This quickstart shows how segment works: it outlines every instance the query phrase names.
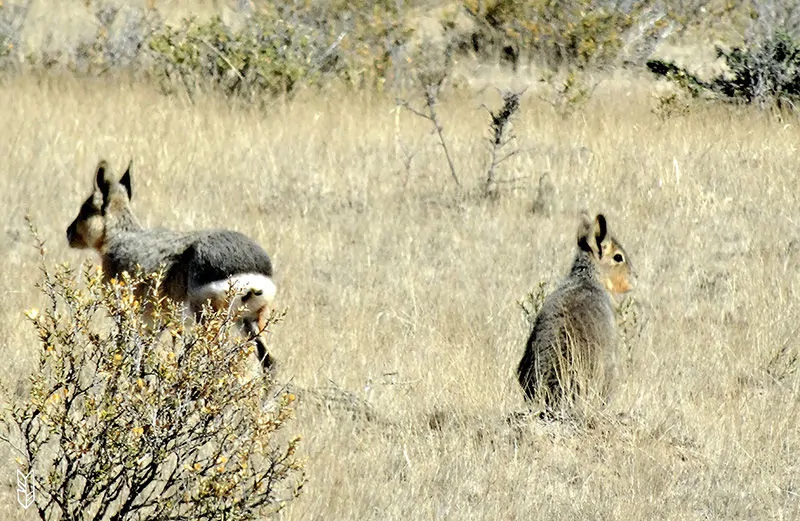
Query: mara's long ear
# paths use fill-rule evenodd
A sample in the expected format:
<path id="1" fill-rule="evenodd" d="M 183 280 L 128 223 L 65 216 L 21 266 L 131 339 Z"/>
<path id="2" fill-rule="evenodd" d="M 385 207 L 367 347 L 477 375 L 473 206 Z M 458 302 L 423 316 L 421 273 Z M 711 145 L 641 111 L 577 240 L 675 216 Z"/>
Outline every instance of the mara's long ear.
<path id="1" fill-rule="evenodd" d="M 126 190 L 128 195 L 128 199 L 131 200 L 132 198 L 131 171 L 132 173 L 132 160 L 131 160 L 125 172 L 120 180 L 120 184 L 122 184 Z"/>
<path id="2" fill-rule="evenodd" d="M 104 199 L 108 196 L 111 185 L 109 178 L 108 164 L 106 160 L 101 160 L 98 164 L 95 176 L 95 186 L 102 194 Z"/>
<path id="3" fill-rule="evenodd" d="M 577 234 L 577 244 L 580 249 L 588 253 L 593 253 L 592 245 L 590 242 L 593 232 L 593 223 L 587 211 L 583 210 L 580 216 L 581 220 Z"/>
<path id="4" fill-rule="evenodd" d="M 596 250 L 600 259 L 603 255 L 603 251 L 602 242 L 606 239 L 607 235 L 607 224 L 604 215 L 598 214 L 595 219 L 593 232 L 596 245 Z"/>

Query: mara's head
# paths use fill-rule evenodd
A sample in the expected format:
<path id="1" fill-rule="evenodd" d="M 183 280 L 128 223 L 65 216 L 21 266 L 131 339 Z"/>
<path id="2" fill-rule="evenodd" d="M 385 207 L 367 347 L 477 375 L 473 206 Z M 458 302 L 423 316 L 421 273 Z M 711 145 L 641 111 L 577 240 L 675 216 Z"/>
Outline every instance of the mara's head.
<path id="1" fill-rule="evenodd" d="M 70 247 L 77 248 L 91 248 L 100 250 L 105 239 L 108 216 L 120 213 L 129 212 L 129 205 L 131 197 L 131 163 L 119 181 L 112 177 L 106 161 L 102 160 L 98 164 L 94 179 L 94 189 L 81 206 L 77 216 L 69 226 L 66 232 Z"/>
<path id="2" fill-rule="evenodd" d="M 624 294 L 633 288 L 635 277 L 632 266 L 622 246 L 609 232 L 606 219 L 603 214 L 598 214 L 593 221 L 585 211 L 582 215 L 582 221 L 578 231 L 577 240 L 578 248 L 589 256 L 596 268 L 599 279 L 608 292 L 614 295 Z"/>

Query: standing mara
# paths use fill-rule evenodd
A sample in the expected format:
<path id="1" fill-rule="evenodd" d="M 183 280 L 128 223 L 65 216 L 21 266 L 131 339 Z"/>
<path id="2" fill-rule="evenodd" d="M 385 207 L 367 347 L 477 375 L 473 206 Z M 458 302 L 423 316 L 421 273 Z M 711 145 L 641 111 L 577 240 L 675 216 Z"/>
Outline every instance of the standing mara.
<path id="1" fill-rule="evenodd" d="M 163 295 L 183 304 L 197 317 L 208 300 L 216 310 L 234 304 L 243 308 L 241 322 L 246 334 L 255 337 L 258 357 L 265 369 L 269 369 L 274 361 L 267 350 L 263 332 L 276 289 L 272 279 L 272 264 L 266 252 L 252 240 L 237 232 L 226 230 L 209 230 L 189 232 L 180 232 L 163 229 L 144 229 L 131 210 L 131 164 L 120 179 L 112 178 L 106 161 L 101 161 L 96 169 L 94 190 L 82 205 L 77 216 L 67 229 L 68 244 L 74 248 L 88 248 L 96 250 L 101 256 L 104 275 L 107 279 L 119 276 L 124 270 L 132 273 L 139 269 L 151 274 L 163 268 L 164 278 L 162 289 Z M 232 303 L 228 302 L 231 289 L 236 300 Z"/>
<path id="2" fill-rule="evenodd" d="M 633 277 L 632 267 L 622 246 L 609 233 L 605 217 L 599 213 L 593 221 L 584 213 L 577 235 L 577 252 L 569 273 L 552 293 L 547 296 L 536 318 L 522 358 L 516 371 L 527 400 L 536 400 L 548 410 L 556 406 L 573 403 L 577 397 L 586 398 L 592 395 L 604 398 L 613 377 L 617 331 L 614 298 L 632 289 Z"/>

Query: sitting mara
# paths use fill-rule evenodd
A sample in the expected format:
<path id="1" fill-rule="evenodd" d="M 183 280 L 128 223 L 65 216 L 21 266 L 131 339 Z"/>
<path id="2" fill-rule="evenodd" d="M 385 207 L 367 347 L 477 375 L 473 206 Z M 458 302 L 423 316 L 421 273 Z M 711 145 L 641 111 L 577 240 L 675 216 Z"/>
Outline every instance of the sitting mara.
<path id="1" fill-rule="evenodd" d="M 616 345 L 618 339 L 615 312 L 615 297 L 632 290 L 633 278 L 632 268 L 622 247 L 609 233 L 605 217 L 600 214 L 593 221 L 584 212 L 577 236 L 577 252 L 569 273 L 552 293 L 547 296 L 536 318 L 522 358 L 517 369 L 518 378 L 527 400 L 537 402 L 547 410 L 574 403 L 577 398 L 597 397 L 604 400 L 613 376 Z"/>
<path id="2" fill-rule="evenodd" d="M 82 205 L 77 216 L 67 229 L 67 238 L 71 247 L 94 249 L 100 254 L 105 278 L 111 279 L 126 271 L 133 273 L 138 269 L 151 274 L 163 268 L 164 278 L 162 289 L 164 295 L 187 306 L 188 310 L 198 318 L 204 303 L 209 302 L 216 310 L 231 304 L 243 307 L 242 326 L 246 334 L 255 337 L 258 357 L 265 369 L 269 369 L 274 361 L 267 350 L 263 333 L 271 302 L 277 290 L 272 280 L 273 271 L 270 259 L 265 251 L 251 239 L 237 232 L 226 230 L 211 230 L 188 232 L 180 232 L 163 229 L 144 229 L 131 210 L 131 164 L 119 181 L 111 176 L 106 161 L 101 161 L 96 170 L 94 190 Z M 228 303 L 228 297 L 232 289 L 236 302 Z"/>

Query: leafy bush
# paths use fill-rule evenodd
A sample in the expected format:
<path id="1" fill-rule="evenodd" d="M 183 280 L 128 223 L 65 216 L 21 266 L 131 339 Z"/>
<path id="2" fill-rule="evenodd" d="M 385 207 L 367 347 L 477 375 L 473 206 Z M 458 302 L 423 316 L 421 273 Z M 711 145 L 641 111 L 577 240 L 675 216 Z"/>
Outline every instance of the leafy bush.
<path id="1" fill-rule="evenodd" d="M 44 310 L 27 312 L 40 340 L 39 363 L 32 375 L 30 395 L 25 401 L 8 404 L 2 421 L 3 437 L 14 448 L 24 473 L 33 471 L 36 481 L 35 510 L 42 520 L 114 519 L 123 520 L 168 520 L 189 519 L 248 520 L 275 510 L 298 494 L 303 483 L 301 466 L 295 454 L 299 438 L 275 441 L 291 414 L 292 394 L 270 391 L 268 376 L 247 378 L 252 346 L 240 337 L 231 317 L 209 311 L 202 325 L 185 324 L 178 307 L 153 295 L 160 278 L 127 277 L 105 284 L 97 271 L 87 268 L 79 278 L 65 265 L 53 269 L 45 269 L 41 289 L 48 305 Z"/>
<path id="2" fill-rule="evenodd" d="M 396 69 L 406 58 L 406 47 L 414 31 L 406 24 L 403 2 L 394 0 L 292 0 L 285 2 L 275 2 L 278 17 L 296 25 L 310 28 L 314 32 L 325 36 L 324 55 L 331 70 L 338 77 L 355 86 L 374 86 L 381 87 L 386 83 L 395 81 Z"/>
<path id="3" fill-rule="evenodd" d="M 634 45 L 647 47 L 632 54 L 648 54 L 660 36 L 669 30 L 675 20 L 665 11 L 655 8 L 653 1 L 614 2 L 605 0 L 570 0 L 564 1 L 542 0 L 493 0 L 485 2 L 476 0 L 463 0 L 462 5 L 477 22 L 477 30 L 460 41 L 461 48 L 469 47 L 478 52 L 487 49 L 511 61 L 515 66 L 522 59 L 536 60 L 553 69 L 568 65 L 582 68 L 590 66 L 601 67 L 614 63 L 624 47 Z"/>
<path id="4" fill-rule="evenodd" d="M 657 118 L 664 122 L 674 118 L 688 115 L 690 112 L 690 104 L 684 99 L 686 95 L 680 95 L 680 93 L 670 93 L 656 97 L 657 104 L 651 111 Z"/>
<path id="5" fill-rule="evenodd" d="M 729 50 L 717 46 L 717 57 L 723 59 L 727 70 L 706 81 L 682 67 L 664 60 L 649 60 L 647 65 L 651 72 L 675 82 L 693 96 L 707 95 L 712 98 L 735 103 L 756 104 L 762 108 L 771 107 L 795 109 L 800 99 L 800 5 L 796 1 L 782 0 L 765 0 L 751 4 L 748 13 L 750 17 L 748 26 L 744 30 L 744 43 Z"/>
<path id="6" fill-rule="evenodd" d="M 800 101 L 800 41 L 795 40 L 787 33 L 779 29 L 748 47 L 736 47 L 729 51 L 717 47 L 717 56 L 724 59 L 728 71 L 718 75 L 709 81 L 705 81 L 685 69 L 672 63 L 661 60 L 649 60 L 647 65 L 651 72 L 675 82 L 694 96 L 707 93 L 725 101 L 757 104 L 762 107 L 771 106 L 797 108 Z"/>
<path id="7" fill-rule="evenodd" d="M 28 67 L 45 69 L 62 68 L 76 72 L 98 75 L 123 69 L 152 74 L 167 93 L 185 89 L 191 95 L 202 89 L 219 89 L 227 95 L 247 98 L 293 92 L 300 86 L 312 86 L 337 80 L 352 86 L 381 88 L 396 79 L 398 65 L 407 65 L 406 47 L 412 32 L 406 25 L 402 5 L 391 0 L 301 0 L 243 3 L 227 22 L 220 15 L 210 19 L 190 18 L 173 25 L 166 24 L 151 2 L 144 8 L 107 0 L 86 4 L 95 18 L 96 32 L 80 37 L 78 41 L 28 51 L 18 48 L 30 2 L 18 4 L 5 6 L 0 1 L 0 67 L 7 61 L 12 49 L 24 55 Z"/>
<path id="8" fill-rule="evenodd" d="M 149 43 L 155 61 L 153 70 L 163 85 L 182 85 L 190 94 L 206 84 L 220 87 L 227 95 L 244 95 L 249 98 L 264 93 L 271 94 L 290 93 L 300 85 L 318 85 L 325 79 L 339 78 L 353 85 L 382 85 L 391 75 L 394 56 L 412 33 L 404 27 L 396 5 L 390 2 L 338 2 L 288 2 L 265 6 L 244 19 L 242 29 L 235 30 L 216 17 L 207 22 L 188 20 L 180 27 L 165 26 L 154 34 Z"/>
<path id="9" fill-rule="evenodd" d="M 194 19 L 186 20 L 179 29 L 168 25 L 155 33 L 149 43 L 154 59 L 153 71 L 167 89 L 176 83 L 183 85 L 191 95 L 204 84 L 220 87 L 228 95 L 236 94 L 251 97 L 258 93 L 267 92 L 272 94 L 291 92 L 300 80 L 312 84 L 315 71 L 323 65 L 313 56 L 320 46 L 312 44 L 311 36 L 279 19 L 275 19 L 265 16 L 255 16 L 241 31 L 235 31 L 223 23 L 220 17 L 216 16 L 206 23 Z"/>
<path id="10" fill-rule="evenodd" d="M 495 198 L 499 196 L 499 191 L 497 174 L 501 164 L 519 153 L 519 148 L 509 146 L 517 140 L 516 136 L 511 127 L 512 119 L 519 109 L 522 92 L 502 91 L 503 104 L 501 108 L 496 111 L 489 110 L 490 120 L 490 136 L 489 140 L 490 160 L 484 186 L 484 196 Z"/>

